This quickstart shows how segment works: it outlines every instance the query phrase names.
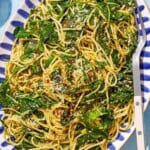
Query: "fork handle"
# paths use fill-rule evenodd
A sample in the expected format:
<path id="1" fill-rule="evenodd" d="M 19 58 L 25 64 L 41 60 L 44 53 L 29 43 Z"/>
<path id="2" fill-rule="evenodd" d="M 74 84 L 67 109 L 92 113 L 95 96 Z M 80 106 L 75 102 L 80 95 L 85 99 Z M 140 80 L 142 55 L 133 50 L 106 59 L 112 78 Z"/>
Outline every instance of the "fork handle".
<path id="1" fill-rule="evenodd" d="M 136 120 L 134 120 L 136 128 L 137 145 L 137 149 L 140 150 L 145 150 L 144 134 L 143 119 L 143 108 L 142 97 L 140 96 L 134 96 L 134 103 L 135 115 L 134 119 Z"/>

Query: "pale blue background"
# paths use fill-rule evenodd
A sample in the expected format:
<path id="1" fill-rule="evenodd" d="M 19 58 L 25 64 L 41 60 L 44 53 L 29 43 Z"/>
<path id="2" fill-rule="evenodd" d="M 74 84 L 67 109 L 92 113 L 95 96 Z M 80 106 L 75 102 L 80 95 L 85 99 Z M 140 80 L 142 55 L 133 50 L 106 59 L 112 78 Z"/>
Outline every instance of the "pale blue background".
<path id="1" fill-rule="evenodd" d="M 145 136 L 146 150 L 150 150 L 150 105 L 144 115 L 144 122 L 145 132 Z M 136 145 L 136 139 L 135 132 L 124 146 L 122 149 L 123 150 L 137 150 Z M 12 12 L 9 13 L 11 14 L 10 17 L 14 12 L 17 9 L 21 3 L 22 0 L 12 0 L 12 9 L 7 10 Z M 0 36 L 4 30 L 4 29 L 6 25 L 5 23 L 4 25 L 0 27 Z M 150 7 L 150 0 L 146 0 L 149 5 Z M 4 8 L 5 10 L 6 12 L 6 8 Z M 4 0 L 6 1 L 8 0 Z"/>

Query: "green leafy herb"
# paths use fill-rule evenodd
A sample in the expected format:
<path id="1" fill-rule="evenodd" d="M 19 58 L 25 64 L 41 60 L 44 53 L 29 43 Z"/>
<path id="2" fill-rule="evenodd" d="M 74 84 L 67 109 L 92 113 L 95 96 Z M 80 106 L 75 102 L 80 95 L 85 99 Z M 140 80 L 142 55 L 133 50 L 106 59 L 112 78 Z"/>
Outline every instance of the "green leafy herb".
<path id="1" fill-rule="evenodd" d="M 53 56 L 49 57 L 50 58 L 46 60 L 45 64 L 45 68 L 49 68 L 48 67 L 54 59 L 55 57 L 52 55 Z"/>
<path id="2" fill-rule="evenodd" d="M 44 97 L 40 96 L 36 98 L 35 98 L 33 93 L 30 94 L 25 96 L 20 96 L 22 95 L 15 97 L 13 96 L 10 89 L 8 80 L 4 80 L 0 86 L 0 105 L 1 103 L 3 107 L 8 107 L 10 106 L 15 109 L 21 113 L 27 111 L 29 111 L 30 114 L 33 113 L 33 112 L 38 110 L 38 108 L 50 108 L 53 103 L 54 102 L 51 102 L 45 99 Z"/>
<path id="3" fill-rule="evenodd" d="M 110 100 L 109 98 L 110 103 L 115 105 L 122 106 L 126 105 L 131 99 L 132 101 L 133 95 L 134 97 L 133 89 L 133 85 L 132 74 L 131 70 L 132 66 L 131 59 L 130 62 L 129 60 L 123 69 L 117 74 L 118 81 L 117 85 L 109 90 L 110 94 Z"/>
<path id="4" fill-rule="evenodd" d="M 41 26 L 40 31 L 40 36 L 41 42 L 47 43 L 46 42 L 48 43 L 50 40 L 50 43 L 56 44 L 58 41 L 58 35 L 56 31 L 55 30 L 55 25 L 51 22 L 47 22 L 49 21 L 41 23 L 40 28 Z"/>
<path id="5" fill-rule="evenodd" d="M 43 73 L 43 71 L 41 67 L 40 60 L 37 60 L 34 64 L 30 66 L 32 73 L 33 74 L 39 74 Z"/>
<path id="6" fill-rule="evenodd" d="M 87 144 L 88 139 L 88 135 L 86 135 L 88 134 L 84 135 L 78 138 L 78 142 L 77 149 L 81 148 L 79 147 L 85 144 L 86 142 Z"/>
<path id="7" fill-rule="evenodd" d="M 100 108 L 99 106 L 95 106 L 93 110 L 89 112 L 87 112 L 87 113 L 83 115 L 83 120 L 86 122 L 90 123 L 98 118 L 102 116 L 108 115 L 112 113 L 112 111 L 108 109 L 104 108 Z"/>
<path id="8" fill-rule="evenodd" d="M 111 54 L 114 65 L 115 63 L 117 67 L 119 64 L 119 56 L 117 51 L 113 51 L 112 56 Z"/>
<path id="9" fill-rule="evenodd" d="M 17 38 L 29 38 L 30 37 L 30 33 L 25 30 L 24 27 L 16 27 L 14 31 L 14 36 Z"/>
<path id="10" fill-rule="evenodd" d="M 123 86 L 118 88 L 121 88 L 114 93 L 111 93 L 110 96 L 110 103 L 118 105 L 123 106 L 129 102 L 133 97 L 133 95 L 134 95 L 132 91 L 127 89 L 127 87 L 123 87 Z"/>
<path id="11" fill-rule="evenodd" d="M 12 94 L 10 89 L 9 82 L 8 80 L 4 80 L 0 85 L 0 104 L 4 107 L 13 107 L 14 105 L 14 101 L 12 100 L 13 98 L 11 96 Z"/>
<path id="12" fill-rule="evenodd" d="M 35 65 L 31 65 L 31 68 L 32 74 L 36 73 L 36 66 Z"/>
<path id="13" fill-rule="evenodd" d="M 30 59 L 34 57 L 34 54 L 32 53 L 25 53 L 27 54 L 23 54 L 20 58 L 21 61 L 23 61 L 27 59 Z"/>
<path id="14" fill-rule="evenodd" d="M 88 84 L 88 87 L 91 89 L 96 89 L 100 84 L 102 87 L 102 81 L 100 80 L 96 80 L 92 81 L 92 82 Z"/>
<path id="15" fill-rule="evenodd" d="M 18 150 L 26 149 L 30 149 L 34 148 L 34 146 L 24 141 L 22 141 L 24 142 L 20 145 L 14 147 Z"/>
<path id="16" fill-rule="evenodd" d="M 70 123 L 72 119 L 73 121 L 74 117 L 74 116 L 67 114 L 68 115 L 64 115 L 65 113 L 64 111 L 63 116 L 61 119 L 60 123 L 64 126 Z"/>
<path id="17" fill-rule="evenodd" d="M 110 14 L 111 20 L 116 21 L 124 21 L 122 20 L 127 21 L 129 20 L 129 15 L 127 15 L 121 12 L 113 11 L 115 12 L 111 12 L 111 16 Z"/>
<path id="18" fill-rule="evenodd" d="M 15 66 L 15 67 L 12 71 L 13 76 L 14 75 L 20 71 L 20 70 L 24 68 L 23 66 Z"/>
<path id="19" fill-rule="evenodd" d="M 41 42 L 33 41 L 31 42 L 27 42 L 24 47 L 24 55 L 26 56 L 30 56 L 34 54 L 32 53 L 39 53 L 43 52 L 44 48 L 42 43 Z"/>
<path id="20" fill-rule="evenodd" d="M 86 134 L 78 138 L 78 143 L 77 147 L 78 149 L 86 143 L 89 142 L 90 143 L 91 142 L 95 142 L 96 140 L 105 138 L 109 135 L 104 131 L 100 130 L 98 128 L 92 131 L 93 130 L 90 130 L 86 133 L 88 134 Z"/>
<path id="21" fill-rule="evenodd" d="M 100 62 L 101 61 L 96 61 L 97 64 L 99 69 L 104 69 L 107 64 L 105 64 L 107 63 L 102 61 Z"/>

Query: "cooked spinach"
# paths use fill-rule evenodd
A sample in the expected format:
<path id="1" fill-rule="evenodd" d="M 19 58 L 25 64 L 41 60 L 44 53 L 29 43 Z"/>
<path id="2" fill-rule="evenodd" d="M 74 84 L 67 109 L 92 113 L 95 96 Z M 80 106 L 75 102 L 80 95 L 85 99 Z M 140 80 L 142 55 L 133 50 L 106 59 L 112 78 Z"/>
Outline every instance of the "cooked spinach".
<path id="1" fill-rule="evenodd" d="M 0 104 L 4 107 L 8 107 L 12 105 L 13 103 L 12 99 L 10 99 L 12 98 L 7 96 L 12 94 L 10 88 L 9 81 L 8 80 L 4 80 L 0 85 Z"/>
<path id="2" fill-rule="evenodd" d="M 29 38 L 30 37 L 30 33 L 25 30 L 24 27 L 16 27 L 14 31 L 14 36 L 17 38 Z"/>
<path id="3" fill-rule="evenodd" d="M 134 97 L 133 88 L 132 74 L 131 70 L 132 66 L 131 64 L 131 60 L 129 61 L 128 61 L 126 65 L 122 70 L 123 71 L 119 72 L 117 76 L 118 80 L 118 84 L 114 87 L 111 89 L 110 90 L 110 100 L 109 98 L 110 103 L 116 105 L 121 106 L 125 106 L 131 99 L 132 101 L 133 95 Z"/>
<path id="4" fill-rule="evenodd" d="M 12 71 L 13 76 L 14 75 L 20 71 L 20 70 L 24 68 L 23 66 L 15 66 L 15 67 Z"/>
<path id="5" fill-rule="evenodd" d="M 111 13 L 110 17 L 112 21 L 119 21 L 117 22 L 122 21 L 128 21 L 129 19 L 129 15 L 127 15 L 121 12 L 119 12 L 115 11 Z"/>
<path id="6" fill-rule="evenodd" d="M 49 21 L 44 21 L 46 22 L 41 22 L 40 25 L 40 29 L 39 33 L 40 31 L 39 35 L 40 33 L 40 38 L 41 42 L 47 43 L 51 43 L 56 44 L 57 43 L 59 39 L 58 38 L 58 34 L 55 30 L 55 26 L 54 23 L 53 23 Z"/>
<path id="7" fill-rule="evenodd" d="M 19 98 L 17 95 L 17 97 L 13 96 L 13 94 L 10 89 L 9 85 L 9 81 L 7 80 L 5 80 L 0 86 L 0 105 L 1 103 L 3 107 L 11 107 L 15 109 L 19 112 L 21 113 L 27 111 L 29 111 L 29 114 L 31 114 L 36 111 L 40 108 L 50 108 L 53 103 L 53 101 L 50 101 L 52 102 L 46 100 L 42 95 L 36 98 L 35 99 L 35 94 L 33 93 L 29 93 L 29 94 L 25 96 L 21 96 L 20 94 Z"/>
<path id="8" fill-rule="evenodd" d="M 100 117 L 110 115 L 112 115 L 112 110 L 104 108 L 100 108 L 99 106 L 95 106 L 92 111 L 90 111 L 83 115 L 83 121 L 88 123 L 92 123 L 92 121 L 94 121 Z"/>
<path id="9" fill-rule="evenodd" d="M 45 64 L 45 68 L 48 68 L 51 63 L 54 59 L 55 58 L 52 54 L 51 58 L 50 56 L 49 59 L 46 60 Z"/>

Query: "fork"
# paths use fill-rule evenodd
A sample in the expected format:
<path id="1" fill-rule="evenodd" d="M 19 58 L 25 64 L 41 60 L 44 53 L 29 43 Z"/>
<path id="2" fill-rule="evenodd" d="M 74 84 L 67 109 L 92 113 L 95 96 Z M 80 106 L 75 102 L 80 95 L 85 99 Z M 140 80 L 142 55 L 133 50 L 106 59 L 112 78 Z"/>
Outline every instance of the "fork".
<path id="1" fill-rule="evenodd" d="M 142 15 L 139 9 L 138 4 L 135 10 L 134 8 L 134 12 L 135 18 L 139 18 L 139 23 L 138 25 L 137 19 L 136 20 L 136 23 L 138 31 L 138 45 L 134 53 L 133 52 L 132 61 L 133 78 L 134 96 L 134 106 L 135 114 L 134 121 L 136 129 L 137 147 L 138 150 L 145 150 L 144 134 L 143 119 L 143 106 L 141 92 L 140 75 L 140 56 L 142 49 L 143 49 L 146 42 L 146 33 L 144 28 L 144 24 L 142 19 Z M 142 35 L 140 35 L 140 30 L 142 31 Z M 135 11 L 136 10 L 138 11 Z"/>

